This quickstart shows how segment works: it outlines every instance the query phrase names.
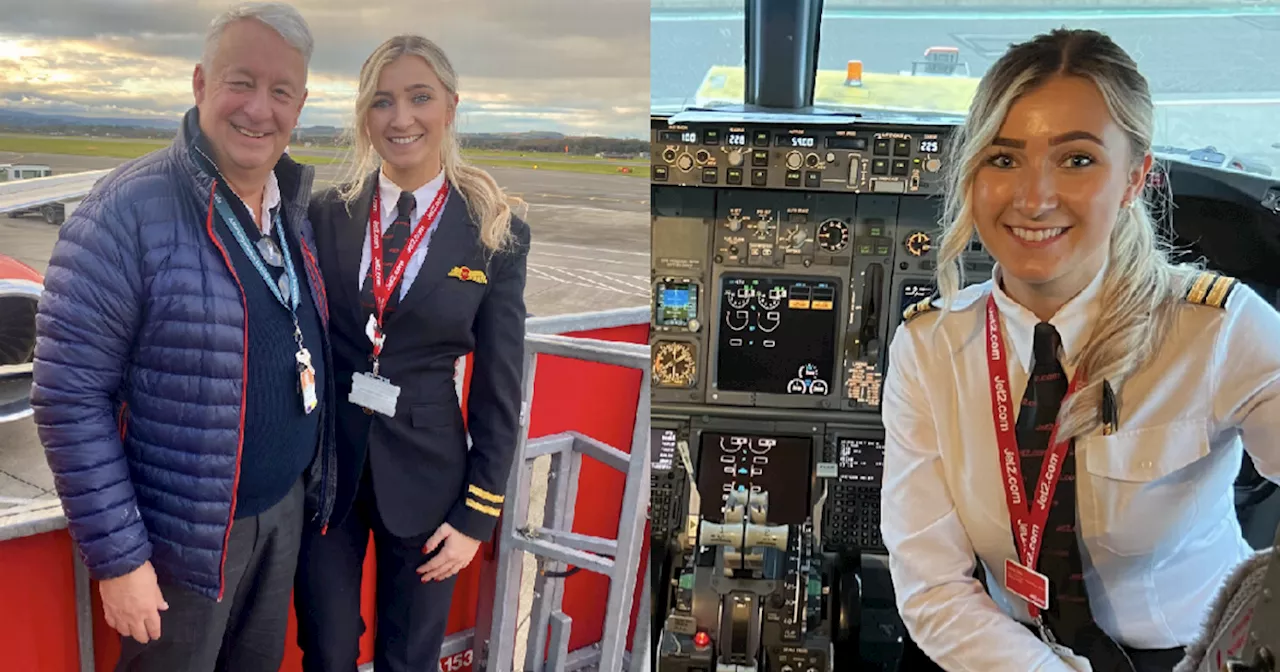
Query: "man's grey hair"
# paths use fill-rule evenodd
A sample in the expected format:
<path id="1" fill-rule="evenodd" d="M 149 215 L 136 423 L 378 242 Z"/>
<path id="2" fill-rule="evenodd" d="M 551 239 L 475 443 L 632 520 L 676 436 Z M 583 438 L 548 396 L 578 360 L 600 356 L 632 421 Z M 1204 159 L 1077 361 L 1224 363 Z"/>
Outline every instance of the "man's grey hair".
<path id="1" fill-rule="evenodd" d="M 256 19 L 276 31 L 288 44 L 301 53 L 304 59 L 304 70 L 308 69 L 313 50 L 314 41 L 307 23 L 296 9 L 288 4 L 277 2 L 249 2 L 236 5 L 221 14 L 212 21 L 206 35 L 201 64 L 207 72 L 210 68 L 222 35 L 228 25 L 243 19 Z"/>

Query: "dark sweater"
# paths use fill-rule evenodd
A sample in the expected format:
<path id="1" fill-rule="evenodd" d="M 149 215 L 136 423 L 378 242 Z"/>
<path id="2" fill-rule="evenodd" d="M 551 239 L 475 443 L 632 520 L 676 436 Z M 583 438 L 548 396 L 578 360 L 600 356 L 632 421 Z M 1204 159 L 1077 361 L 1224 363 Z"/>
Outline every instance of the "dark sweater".
<path id="1" fill-rule="evenodd" d="M 214 216 L 214 228 L 228 253 L 245 294 L 248 312 L 247 382 L 242 452 L 235 513 L 237 519 L 260 514 L 281 500 L 307 468 L 317 451 L 321 408 L 308 415 L 303 411 L 296 360 L 297 346 L 290 312 L 276 299 L 221 217 Z M 280 204 L 280 228 L 272 227 L 272 236 L 279 245 L 286 236 L 301 295 L 297 312 L 305 346 L 310 351 L 312 364 L 316 371 L 316 397 L 323 398 L 324 384 L 322 326 L 313 299 L 298 240 Z M 263 237 L 240 199 L 220 180 L 218 189 L 243 224 L 251 245 Z M 284 274 L 284 270 L 264 264 L 274 281 Z"/>

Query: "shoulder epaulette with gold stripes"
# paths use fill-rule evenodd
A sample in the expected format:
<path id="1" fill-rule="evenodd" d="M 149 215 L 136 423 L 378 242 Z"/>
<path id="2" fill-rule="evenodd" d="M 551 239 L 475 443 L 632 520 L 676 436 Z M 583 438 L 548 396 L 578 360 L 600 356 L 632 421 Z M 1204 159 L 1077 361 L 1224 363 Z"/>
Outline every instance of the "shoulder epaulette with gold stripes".
<path id="1" fill-rule="evenodd" d="M 1235 278 L 1212 272 L 1206 271 L 1198 274 L 1184 298 L 1190 303 L 1218 308 L 1223 308 L 1229 296 L 1239 283 Z"/>
<path id="2" fill-rule="evenodd" d="M 903 315 L 903 321 L 906 322 L 911 320 L 918 316 L 936 309 L 934 302 L 937 297 L 931 296 L 914 303 L 904 310 Z"/>

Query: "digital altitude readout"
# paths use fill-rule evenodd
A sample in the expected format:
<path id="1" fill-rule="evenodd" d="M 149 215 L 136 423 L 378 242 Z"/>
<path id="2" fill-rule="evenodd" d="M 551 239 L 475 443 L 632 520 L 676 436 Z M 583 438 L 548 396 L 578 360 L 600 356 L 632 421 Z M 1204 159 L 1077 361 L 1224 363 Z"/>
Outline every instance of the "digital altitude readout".
<path id="1" fill-rule="evenodd" d="M 828 395 L 831 391 L 835 361 L 835 345 L 840 299 L 837 281 L 826 278 L 723 276 L 720 296 L 716 383 L 719 390 L 786 395 Z"/>
<path id="2" fill-rule="evenodd" d="M 802 524 L 811 514 L 809 507 L 809 489 L 813 441 L 809 438 L 718 433 L 702 433 L 697 474 L 699 492 L 701 496 L 701 513 L 706 521 L 724 522 L 723 510 L 730 492 L 742 486 L 752 493 L 768 492 L 768 522 L 775 525 Z"/>
<path id="3" fill-rule="evenodd" d="M 775 146 L 811 149 L 816 147 L 816 138 L 809 136 L 786 134 L 777 134 L 775 137 Z"/>

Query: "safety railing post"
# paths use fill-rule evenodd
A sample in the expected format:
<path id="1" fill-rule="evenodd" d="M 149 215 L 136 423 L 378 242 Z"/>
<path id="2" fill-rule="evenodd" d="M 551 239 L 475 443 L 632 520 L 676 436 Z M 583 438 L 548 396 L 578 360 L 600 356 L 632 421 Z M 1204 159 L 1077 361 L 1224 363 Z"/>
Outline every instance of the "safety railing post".
<path id="1" fill-rule="evenodd" d="M 523 565 L 521 552 L 533 553 L 542 569 L 534 583 L 535 590 L 523 669 L 532 672 L 566 672 L 592 666 L 603 672 L 621 672 L 626 664 L 627 632 L 634 603 L 643 538 L 641 521 L 649 499 L 649 359 L 649 346 L 533 333 L 526 338 L 527 359 L 548 355 L 620 366 L 642 372 L 628 453 L 573 431 L 528 440 L 528 425 L 522 426 L 521 440 L 506 493 L 508 508 L 502 521 L 491 619 L 484 634 L 477 627 L 477 637 L 487 639 L 487 652 L 480 667 L 488 672 L 514 672 L 517 662 L 513 661 Z M 613 540 L 572 532 L 580 460 L 586 454 L 625 474 L 619 523 Z M 601 641 L 570 653 L 566 649 L 572 621 L 562 610 L 564 569 L 571 565 L 578 570 L 604 574 L 610 579 Z M 545 454 L 553 457 L 543 525 L 533 527 L 526 522 L 532 462 Z M 533 409 L 534 366 L 526 364 L 524 409 Z M 648 664 L 645 652 L 635 652 L 632 669 L 641 669 Z"/>

